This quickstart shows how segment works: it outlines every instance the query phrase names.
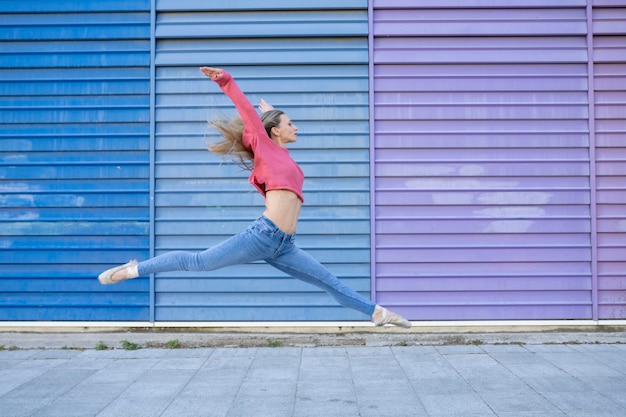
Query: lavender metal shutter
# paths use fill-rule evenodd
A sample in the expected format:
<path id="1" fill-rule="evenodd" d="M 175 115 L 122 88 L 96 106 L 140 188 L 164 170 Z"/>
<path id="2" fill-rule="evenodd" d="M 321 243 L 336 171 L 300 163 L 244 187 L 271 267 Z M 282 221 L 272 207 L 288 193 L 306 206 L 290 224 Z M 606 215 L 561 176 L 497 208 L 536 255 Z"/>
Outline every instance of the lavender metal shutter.
<path id="1" fill-rule="evenodd" d="M 149 320 L 149 283 L 147 279 L 133 281 L 121 286 L 102 287 L 95 278 L 104 268 L 149 255 L 149 130 L 150 0 L 90 2 L 47 0 L 27 1 L 1 1 L 0 8 L 0 213 L 0 320 L 61 321 Z"/>
<path id="2" fill-rule="evenodd" d="M 377 300 L 416 320 L 549 319 L 591 319 L 592 303 L 586 25 L 585 1 L 444 1 L 374 0 L 372 9 L 373 21 L 374 155 L 375 293 Z"/>
<path id="3" fill-rule="evenodd" d="M 217 133 L 207 127 L 207 119 L 235 114 L 234 106 L 214 84 L 199 72 L 198 67 L 204 65 L 223 67 L 230 71 L 253 103 L 262 97 L 287 112 L 299 129 L 298 142 L 290 147 L 291 155 L 302 167 L 306 177 L 304 188 L 305 203 L 298 229 L 297 244 L 323 263 L 350 286 L 368 297 L 370 292 L 369 163 L 367 3 L 362 0 L 318 1 L 230 2 L 208 2 L 201 0 L 163 0 L 157 2 L 156 53 L 156 191 L 155 250 L 157 254 L 178 249 L 196 251 L 212 246 L 243 230 L 263 212 L 263 199 L 247 181 L 248 173 L 230 163 L 222 161 L 206 150 L 207 142 L 217 140 Z M 161 321 L 341 320 L 368 319 L 359 313 L 340 306 L 325 293 L 314 287 L 296 280 L 263 263 L 253 263 L 207 272 L 181 272 L 157 274 L 155 281 L 155 320 Z"/>
<path id="4" fill-rule="evenodd" d="M 624 76 L 626 72 L 626 4 L 622 3 L 618 8 L 616 1 L 594 1 L 593 18 L 593 42 L 595 117 L 597 225 L 598 263 L 598 315 L 600 319 L 626 319 L 626 92 L 626 82 Z"/>

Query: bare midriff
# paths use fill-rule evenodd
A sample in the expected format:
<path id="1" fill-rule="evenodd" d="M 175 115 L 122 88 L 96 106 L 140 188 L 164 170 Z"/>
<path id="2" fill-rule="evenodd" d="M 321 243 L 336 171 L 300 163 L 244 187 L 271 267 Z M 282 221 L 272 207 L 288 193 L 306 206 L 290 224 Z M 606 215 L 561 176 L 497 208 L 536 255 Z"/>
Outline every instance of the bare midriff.
<path id="1" fill-rule="evenodd" d="M 297 225 L 302 203 L 296 194 L 288 190 L 272 190 L 266 192 L 265 199 L 266 211 L 262 214 L 272 221 L 279 228 L 285 233 L 292 234 L 296 232 Z"/>

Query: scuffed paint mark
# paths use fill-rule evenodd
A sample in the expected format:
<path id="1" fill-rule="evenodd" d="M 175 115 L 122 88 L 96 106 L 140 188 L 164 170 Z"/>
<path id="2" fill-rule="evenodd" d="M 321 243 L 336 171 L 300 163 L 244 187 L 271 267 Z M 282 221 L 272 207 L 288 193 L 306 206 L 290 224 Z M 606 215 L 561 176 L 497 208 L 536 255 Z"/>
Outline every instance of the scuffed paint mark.
<path id="1" fill-rule="evenodd" d="M 499 220 L 497 221 L 490 222 L 488 226 L 484 230 L 485 233 L 525 233 L 532 227 L 535 222 L 532 220 Z"/>

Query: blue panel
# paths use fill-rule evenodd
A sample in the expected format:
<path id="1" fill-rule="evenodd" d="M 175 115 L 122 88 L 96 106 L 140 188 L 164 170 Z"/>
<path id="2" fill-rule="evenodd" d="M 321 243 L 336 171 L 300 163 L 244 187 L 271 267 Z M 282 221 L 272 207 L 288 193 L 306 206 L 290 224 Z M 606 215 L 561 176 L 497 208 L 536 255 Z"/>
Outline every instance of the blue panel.
<path id="1" fill-rule="evenodd" d="M 206 143 L 218 138 L 207 126 L 206 119 L 235 115 L 235 108 L 214 83 L 202 76 L 197 66 L 207 64 L 226 67 L 253 103 L 263 98 L 287 112 L 299 128 L 298 142 L 290 147 L 291 154 L 305 172 L 304 205 L 298 229 L 298 245 L 324 264 L 351 287 L 369 297 L 370 283 L 368 56 L 367 2 L 339 1 L 326 9 L 327 2 L 273 2 L 271 11 L 258 2 L 249 1 L 226 4 L 186 1 L 175 5 L 195 13 L 165 13 L 174 3 L 161 1 L 157 3 L 156 98 L 156 188 L 155 249 L 158 254 L 179 249 L 197 251 L 216 244 L 241 231 L 263 212 L 263 199 L 247 182 L 247 173 L 207 152 Z M 339 306 L 331 297 L 316 288 L 293 279 L 263 263 L 253 263 L 210 272 L 173 272 L 156 274 L 156 321 L 333 320 L 367 319 L 362 314 Z"/>
<path id="2" fill-rule="evenodd" d="M 150 303 L 148 280 L 138 280 L 120 288 L 102 287 L 95 278 L 104 269 L 132 258 L 146 257 L 149 252 L 149 122 L 150 0 L 66 2 L 46 1 L 0 2 L 4 14 L 0 21 L 0 40 L 4 41 L 0 56 L 0 243 L 3 250 L 0 254 L 0 320 L 148 320 Z"/>

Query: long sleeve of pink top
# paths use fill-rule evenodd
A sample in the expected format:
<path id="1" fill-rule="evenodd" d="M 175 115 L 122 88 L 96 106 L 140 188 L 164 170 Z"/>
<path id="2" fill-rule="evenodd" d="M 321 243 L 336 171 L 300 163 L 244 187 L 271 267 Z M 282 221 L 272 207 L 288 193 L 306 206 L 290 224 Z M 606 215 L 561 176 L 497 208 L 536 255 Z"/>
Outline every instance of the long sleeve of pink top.
<path id="1" fill-rule="evenodd" d="M 231 75 L 224 70 L 222 77 L 214 81 L 231 100 L 235 106 L 244 124 L 243 143 L 254 155 L 254 167 L 248 180 L 264 197 L 267 191 L 280 189 L 292 191 L 303 201 L 302 189 L 304 178 L 303 172 L 297 164 L 291 157 L 288 150 L 278 145 L 268 136 L 261 119 L 254 107 L 240 89 Z"/>

